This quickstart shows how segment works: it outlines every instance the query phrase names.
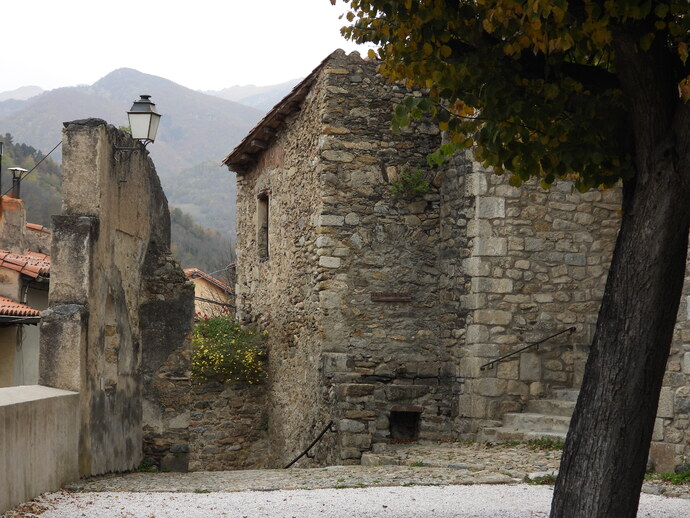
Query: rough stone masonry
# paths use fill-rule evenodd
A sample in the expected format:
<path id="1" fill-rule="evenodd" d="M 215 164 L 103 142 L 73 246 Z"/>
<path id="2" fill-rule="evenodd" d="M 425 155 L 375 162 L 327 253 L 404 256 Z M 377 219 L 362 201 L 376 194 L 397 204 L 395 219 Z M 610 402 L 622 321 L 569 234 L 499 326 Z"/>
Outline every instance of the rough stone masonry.
<path id="1" fill-rule="evenodd" d="M 331 419 L 336 423 L 337 434 L 328 434 L 316 449 L 313 463 L 358 463 L 362 454 L 388 442 L 441 441 L 474 438 L 485 428 L 496 426 L 507 412 L 521 411 L 530 399 L 546 397 L 553 389 L 579 387 L 619 222 L 617 190 L 579 194 L 564 182 L 545 192 L 532 183 L 516 189 L 463 154 L 439 169 L 428 168 L 424 157 L 442 141 L 436 125 L 421 120 L 396 135 L 389 130 L 393 106 L 407 95 L 423 95 L 389 83 L 376 72 L 376 64 L 336 50 L 267 115 L 224 161 L 238 177 L 237 307 L 241 319 L 258 322 L 269 331 L 269 381 L 267 388 L 269 464 L 281 465 L 305 447 Z M 661 471 L 682 465 L 690 451 L 690 332 L 684 299 L 659 411 L 651 459 Z M 429 180 L 429 190 L 411 199 L 391 196 L 391 184 L 418 170 Z M 481 366 L 526 344 L 574 326 L 575 331 L 483 371 Z"/>

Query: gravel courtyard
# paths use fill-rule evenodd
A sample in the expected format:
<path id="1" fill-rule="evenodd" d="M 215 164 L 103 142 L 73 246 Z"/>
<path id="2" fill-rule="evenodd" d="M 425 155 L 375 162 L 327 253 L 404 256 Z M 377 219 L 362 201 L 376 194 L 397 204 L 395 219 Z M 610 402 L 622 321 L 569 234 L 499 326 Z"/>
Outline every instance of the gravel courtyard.
<path id="1" fill-rule="evenodd" d="M 536 449 L 527 445 L 493 446 L 472 443 L 434 446 L 405 445 L 364 458 L 362 466 L 334 466 L 326 468 L 177 473 L 133 473 L 100 477 L 69 484 L 63 491 L 46 494 L 7 513 L 6 518 L 102 518 L 289 517 L 391 517 L 524 518 L 547 517 L 553 489 L 551 485 L 535 485 L 537 481 L 550 479 L 558 466 L 560 451 Z M 645 482 L 638 516 L 648 518 L 687 518 L 690 514 L 690 485 L 676 486 L 656 480 Z"/>

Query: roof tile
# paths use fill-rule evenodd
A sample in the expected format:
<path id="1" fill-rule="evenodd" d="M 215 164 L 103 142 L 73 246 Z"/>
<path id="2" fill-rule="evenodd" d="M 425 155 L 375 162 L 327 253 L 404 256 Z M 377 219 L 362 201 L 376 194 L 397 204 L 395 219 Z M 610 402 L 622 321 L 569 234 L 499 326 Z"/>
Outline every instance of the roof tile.
<path id="1" fill-rule="evenodd" d="M 0 249 L 0 267 L 11 269 L 31 277 L 36 278 L 40 276 L 49 276 L 50 270 L 50 256 L 42 253 L 27 251 L 25 255 L 16 254 L 9 251 Z"/>
<path id="2" fill-rule="evenodd" d="M 188 268 L 184 270 L 185 275 L 190 279 L 197 277 L 202 278 L 215 285 L 223 290 L 227 293 L 234 294 L 234 290 L 230 287 L 208 274 L 196 268 Z"/>
<path id="3" fill-rule="evenodd" d="M 17 302 L 5 297 L 0 296 L 0 316 L 41 316 L 41 311 L 32 308 L 24 304 Z"/>

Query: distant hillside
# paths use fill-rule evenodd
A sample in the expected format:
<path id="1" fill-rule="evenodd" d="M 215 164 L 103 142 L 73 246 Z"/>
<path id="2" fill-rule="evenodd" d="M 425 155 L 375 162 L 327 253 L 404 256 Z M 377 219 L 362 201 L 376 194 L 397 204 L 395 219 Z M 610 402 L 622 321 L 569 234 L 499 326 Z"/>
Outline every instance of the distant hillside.
<path id="1" fill-rule="evenodd" d="M 209 272 L 222 269 L 234 259 L 234 250 L 228 238 L 221 236 L 218 232 L 196 225 L 190 216 L 178 208 L 171 208 L 171 246 L 174 256 L 183 267 L 196 267 Z M 28 222 L 44 225 L 48 228 L 52 227 L 51 216 L 61 212 L 62 197 L 60 165 L 48 157 L 21 182 L 21 197 L 26 205 Z M 7 193 L 11 187 L 11 175 L 7 170 L 12 167 L 21 167 L 30 171 L 43 158 L 44 153 L 28 145 L 16 143 L 12 135 L 6 133 L 1 139 L 4 143 L 2 162 L 2 192 Z M 234 180 L 234 176 L 227 171 L 227 176 Z M 220 182 L 227 180 L 221 177 Z"/>
<path id="2" fill-rule="evenodd" d="M 246 85 L 242 86 L 237 85 L 232 87 L 217 91 L 206 91 L 207 94 L 233 101 L 265 111 L 269 110 L 291 91 L 292 89 L 301 79 L 294 79 L 287 82 L 275 85 L 263 86 Z"/>
<path id="3" fill-rule="evenodd" d="M 234 174 L 217 162 L 204 162 L 193 167 L 180 171 L 161 180 L 165 192 L 169 200 L 174 200 L 174 205 L 192 216 L 197 223 L 205 227 L 218 231 L 233 242 L 235 241 L 235 220 L 236 178 Z"/>
<path id="4" fill-rule="evenodd" d="M 37 95 L 41 94 L 44 90 L 37 86 L 23 86 L 11 91 L 0 92 L 0 101 L 3 101 L 11 99 L 18 100 L 26 100 Z"/>
<path id="5" fill-rule="evenodd" d="M 171 208 L 171 233 L 175 238 L 172 244 L 172 253 L 183 268 L 196 267 L 210 274 L 226 269 L 229 264 L 235 260 L 234 250 L 229 241 L 218 233 L 195 224 L 190 216 L 177 208 Z"/>
<path id="6" fill-rule="evenodd" d="M 60 165 L 48 157 L 29 175 L 22 181 L 20 194 L 27 208 L 27 218 L 29 222 L 51 227 L 51 215 L 60 213 L 62 200 Z M 15 143 L 12 135 L 6 133 L 1 139 L 4 143 L 2 162 L 2 194 L 8 193 L 12 185 L 12 176 L 7 169 L 14 167 L 20 167 L 30 171 L 43 158 L 44 154 L 31 146 L 19 143 Z"/>
<path id="7" fill-rule="evenodd" d="M 210 95 L 186 88 L 166 79 L 124 68 L 113 71 L 92 85 L 68 87 L 47 91 L 26 100 L 0 100 L 0 128 L 12 134 L 16 141 L 28 143 L 35 148 L 47 151 L 60 141 L 63 122 L 90 117 L 102 118 L 116 126 L 128 125 L 126 113 L 140 94 L 150 94 L 159 111 L 163 116 L 156 141 L 148 147 L 170 204 L 191 215 L 195 222 L 219 232 L 228 239 L 235 240 L 235 176 L 219 163 L 239 142 L 268 110 L 290 90 L 297 80 L 267 87 L 235 87 L 219 91 L 232 98 L 240 97 L 249 103 L 263 104 L 266 108 L 256 109 L 218 96 Z M 61 151 L 59 147 L 51 158 L 61 161 Z M 49 221 L 37 221 L 48 225 Z"/>

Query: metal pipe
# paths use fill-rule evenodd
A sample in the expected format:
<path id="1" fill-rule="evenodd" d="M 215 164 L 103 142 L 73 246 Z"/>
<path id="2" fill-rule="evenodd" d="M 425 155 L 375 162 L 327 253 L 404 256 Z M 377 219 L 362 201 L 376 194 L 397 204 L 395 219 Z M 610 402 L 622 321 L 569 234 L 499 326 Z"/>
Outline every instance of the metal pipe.
<path id="1" fill-rule="evenodd" d="M 576 329 L 574 326 L 549 336 L 541 340 L 527 345 L 517 350 L 486 363 L 480 367 L 481 372 L 487 368 L 492 368 L 497 363 L 505 359 L 513 356 L 520 353 L 529 348 L 537 346 L 549 340 L 550 339 L 565 333 L 568 332 L 572 334 Z"/>
<path id="2" fill-rule="evenodd" d="M 309 452 L 313 446 L 317 444 L 325 434 L 327 431 L 336 432 L 332 427 L 334 423 L 331 420 L 326 427 L 322 431 L 318 436 L 301 454 L 297 456 L 294 460 L 284 467 L 284 469 L 288 469 L 301 458 Z"/>

